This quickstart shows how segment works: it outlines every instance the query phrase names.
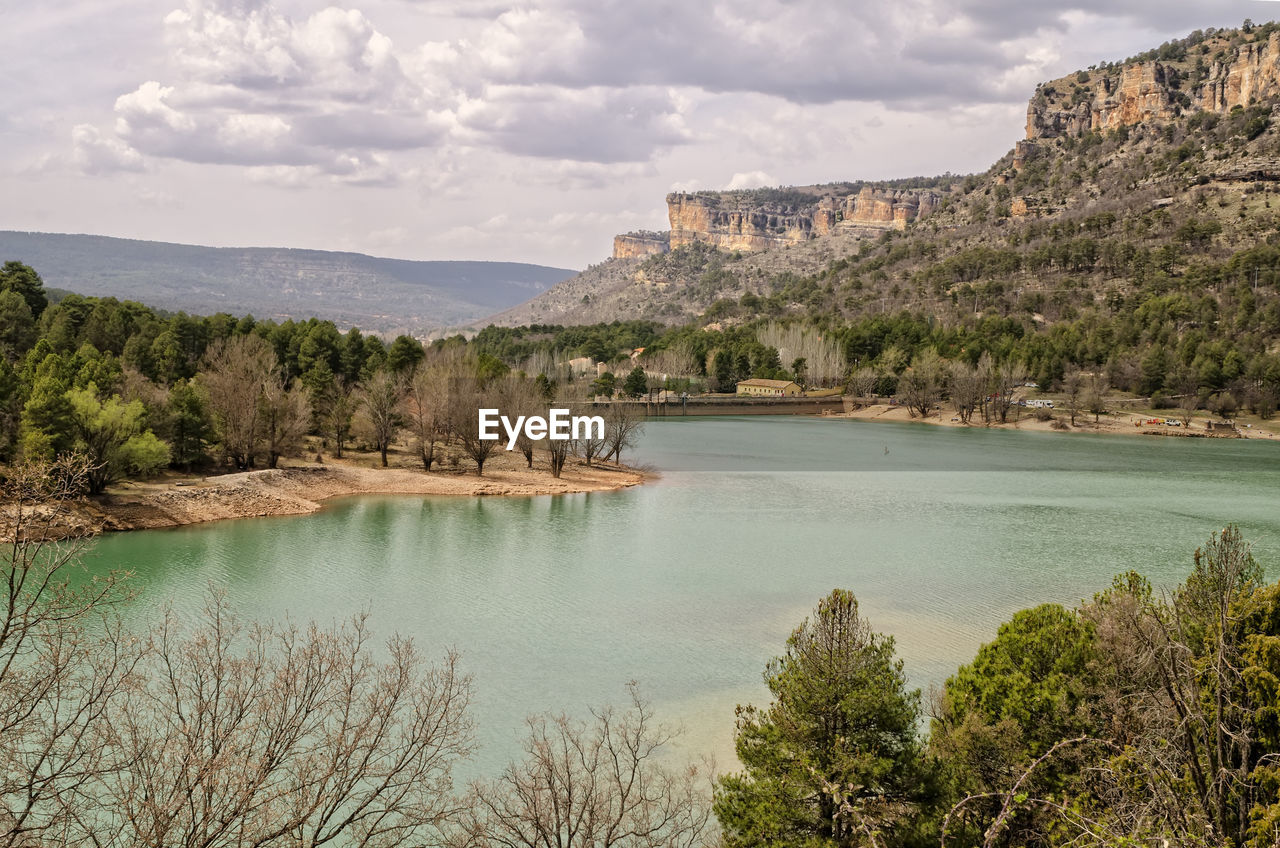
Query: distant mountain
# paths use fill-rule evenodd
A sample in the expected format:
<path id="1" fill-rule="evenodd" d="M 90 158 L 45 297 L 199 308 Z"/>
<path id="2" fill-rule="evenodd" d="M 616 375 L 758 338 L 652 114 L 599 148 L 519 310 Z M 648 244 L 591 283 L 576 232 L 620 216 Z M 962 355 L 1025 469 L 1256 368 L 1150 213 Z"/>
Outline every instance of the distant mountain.
<path id="1" fill-rule="evenodd" d="M 83 294 L 133 300 L 161 309 L 202 314 L 225 312 L 277 319 L 318 317 L 372 331 L 426 333 L 466 323 L 526 301 L 576 273 L 572 270 L 520 263 L 472 261 L 414 261 L 379 258 L 356 253 L 277 248 L 217 248 L 86 235 L 0 231 L 0 261 L 17 260 L 34 267 L 48 286 Z"/>

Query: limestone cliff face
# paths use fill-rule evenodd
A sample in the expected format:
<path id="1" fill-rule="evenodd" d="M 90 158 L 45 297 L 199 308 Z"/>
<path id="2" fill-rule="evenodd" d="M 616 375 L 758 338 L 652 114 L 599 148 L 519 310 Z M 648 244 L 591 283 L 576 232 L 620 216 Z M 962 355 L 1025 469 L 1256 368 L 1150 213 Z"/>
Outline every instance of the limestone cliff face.
<path id="1" fill-rule="evenodd" d="M 1201 83 L 1184 87 L 1182 77 L 1175 69 L 1156 61 L 1136 63 L 1122 67 L 1118 76 L 1101 75 L 1082 89 L 1073 85 L 1071 101 L 1057 83 L 1040 87 L 1027 108 L 1026 138 L 1031 140 L 1080 135 L 1090 131 L 1104 131 L 1148 121 L 1170 120 L 1186 111 L 1201 110 L 1225 113 L 1237 106 L 1248 106 L 1251 102 L 1280 95 L 1280 32 L 1271 34 L 1266 43 L 1254 42 L 1240 46 L 1234 58 L 1224 62 L 1213 62 Z"/>
<path id="2" fill-rule="evenodd" d="M 1166 120 L 1175 117 L 1181 110 L 1178 93 L 1169 83 L 1170 76 L 1164 66 L 1156 61 L 1122 67 L 1119 78 L 1103 77 L 1094 84 L 1094 97 L 1080 100 L 1073 106 L 1060 106 L 1053 101 L 1054 89 L 1039 91 L 1029 104 L 1026 132 L 1028 140 L 1080 135 L 1093 130 L 1108 130 L 1152 120 Z"/>
<path id="3" fill-rule="evenodd" d="M 639 258 L 668 252 L 671 248 L 670 233 L 635 232 L 618 235 L 614 237 L 613 257 L 618 259 Z"/>
<path id="4" fill-rule="evenodd" d="M 846 228 L 904 229 L 909 222 L 929 215 L 936 207 L 940 198 L 937 194 L 931 191 L 897 190 L 879 191 L 864 186 L 858 194 L 848 196 L 845 200 L 842 226 Z"/>
<path id="5" fill-rule="evenodd" d="M 1271 34 L 1265 45 L 1255 43 L 1243 45 L 1234 61 L 1226 65 L 1216 62 L 1212 65 L 1206 82 L 1198 88 L 1194 101 L 1201 109 L 1224 112 L 1236 105 L 1247 106 L 1251 100 L 1273 97 L 1280 93 L 1280 31 Z"/>
<path id="6" fill-rule="evenodd" d="M 752 203 L 750 195 L 672 193 L 667 198 L 670 225 L 670 247 L 675 248 L 698 242 L 709 244 L 723 250 L 751 252 L 795 244 L 839 231 L 903 229 L 911 222 L 934 211 L 941 197 L 934 192 L 910 190 L 878 190 L 864 186 L 858 193 L 845 195 L 814 191 L 811 202 L 800 204 Z"/>
<path id="7" fill-rule="evenodd" d="M 671 228 L 670 244 L 673 249 L 701 241 L 724 250 L 756 251 L 801 242 L 811 237 L 813 232 L 813 212 L 782 204 L 764 204 L 757 206 L 735 203 L 732 195 L 697 195 L 676 193 L 667 196 L 668 211 Z"/>

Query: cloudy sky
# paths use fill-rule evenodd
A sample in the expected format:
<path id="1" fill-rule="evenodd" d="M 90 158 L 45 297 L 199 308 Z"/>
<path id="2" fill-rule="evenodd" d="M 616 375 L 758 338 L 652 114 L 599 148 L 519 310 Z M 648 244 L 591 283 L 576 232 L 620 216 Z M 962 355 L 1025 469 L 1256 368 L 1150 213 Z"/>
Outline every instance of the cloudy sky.
<path id="1" fill-rule="evenodd" d="M 502 259 L 579 268 L 608 256 L 612 234 L 636 228 L 665 229 L 664 194 L 674 189 L 746 187 L 982 170 L 1021 137 L 1027 99 L 1037 82 L 1103 60 L 1122 58 L 1198 28 L 1271 19 L 1280 5 L 1262 0 L 1017 0 L 333 0 L 51 0 L 0 2 L 0 229 L 77 232 L 214 245 L 259 245 L 351 250 L 411 259 Z"/>

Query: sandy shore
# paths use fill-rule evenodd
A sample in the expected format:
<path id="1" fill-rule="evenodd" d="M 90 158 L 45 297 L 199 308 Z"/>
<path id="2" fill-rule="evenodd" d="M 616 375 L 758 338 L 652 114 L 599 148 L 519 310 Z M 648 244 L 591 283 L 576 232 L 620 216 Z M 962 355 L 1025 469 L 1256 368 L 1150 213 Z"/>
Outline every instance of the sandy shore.
<path id="1" fill-rule="evenodd" d="M 361 494 L 404 494 L 474 496 L 524 496 L 566 494 L 614 490 L 641 484 L 647 475 L 634 469 L 607 465 L 587 467 L 572 458 L 559 479 L 552 477 L 544 460 L 527 469 L 523 457 L 503 454 L 490 459 L 483 476 L 455 471 L 427 472 L 408 468 L 375 468 L 344 464 L 295 464 L 285 468 L 206 477 L 176 477 L 156 482 L 122 484 L 100 498 L 83 501 L 68 522 L 67 532 L 97 526 L 104 530 L 157 529 L 232 518 L 308 514 L 319 510 L 326 499 Z"/>
<path id="2" fill-rule="evenodd" d="M 1055 410 L 1053 420 L 1041 421 L 1024 408 L 1018 420 L 1011 420 L 1004 425 L 992 424 L 995 428 L 1050 432 L 1108 433 L 1126 435 L 1237 438 L 1280 440 L 1280 436 L 1270 428 L 1240 426 L 1234 434 L 1208 433 L 1205 428 L 1204 419 L 1194 419 L 1189 428 L 1147 424 L 1154 414 L 1147 412 L 1117 412 L 1104 415 L 1096 425 L 1091 414 L 1078 414 L 1075 428 L 1070 425 L 1068 415 L 1061 410 Z M 874 404 L 837 416 L 865 420 L 924 423 L 941 426 L 962 427 L 967 426 L 984 427 L 979 416 L 971 425 L 963 425 L 951 410 L 933 414 L 927 418 L 911 417 L 909 410 L 903 405 Z"/>

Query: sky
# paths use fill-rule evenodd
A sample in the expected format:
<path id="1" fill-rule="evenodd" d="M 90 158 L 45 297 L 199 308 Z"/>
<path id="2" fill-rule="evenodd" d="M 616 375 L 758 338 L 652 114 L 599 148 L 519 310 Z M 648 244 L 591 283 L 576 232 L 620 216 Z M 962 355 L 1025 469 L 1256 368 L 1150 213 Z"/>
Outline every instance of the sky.
<path id="1" fill-rule="evenodd" d="M 664 198 L 669 191 L 806 184 L 983 171 L 1023 135 L 1026 103 L 1037 83 L 1100 62 L 1125 58 L 1200 28 L 1269 20 L 1280 14 L 1280 4 L 1261 0 L 735 0 L 336 0 L 333 6 L 307 0 L 0 0 L 0 229 L 83 233 L 220 246 L 273 246 L 356 251 L 405 259 L 490 259 L 582 268 L 607 258 L 616 232 L 667 228 Z"/>

